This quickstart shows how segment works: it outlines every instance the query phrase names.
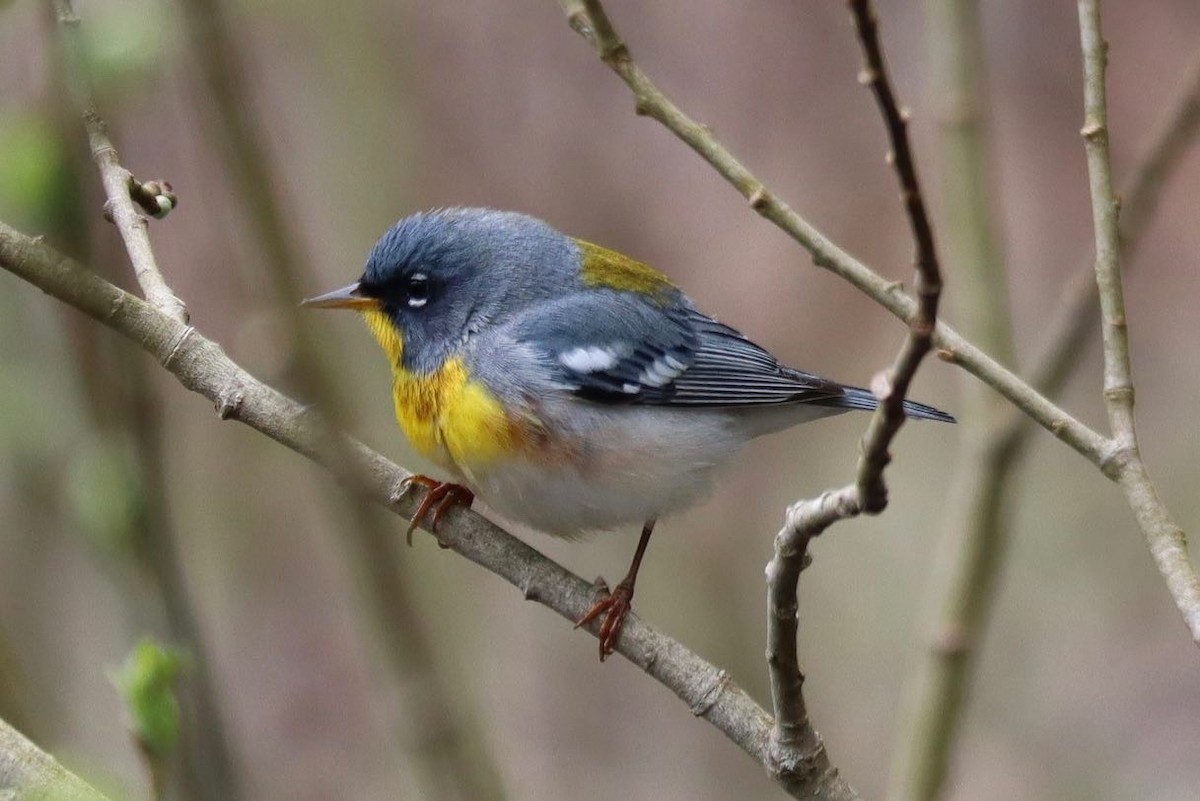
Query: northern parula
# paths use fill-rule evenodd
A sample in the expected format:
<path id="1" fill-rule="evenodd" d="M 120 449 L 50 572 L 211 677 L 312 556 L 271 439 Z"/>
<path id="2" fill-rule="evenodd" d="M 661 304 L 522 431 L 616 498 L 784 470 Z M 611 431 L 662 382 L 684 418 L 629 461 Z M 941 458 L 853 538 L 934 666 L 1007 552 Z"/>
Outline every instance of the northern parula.
<path id="1" fill-rule="evenodd" d="M 454 483 L 417 476 L 412 480 L 428 490 L 412 521 L 413 527 L 433 509 L 433 528 L 450 504 L 470 504 L 476 493 L 501 515 L 554 535 L 570 537 L 632 523 L 644 524 L 630 573 L 579 621 L 580 626 L 604 614 L 600 635 L 601 660 L 613 651 L 633 595 L 637 571 L 657 517 L 690 506 L 708 490 L 714 469 L 752 438 L 853 409 L 870 410 L 878 405 L 872 393 L 787 367 L 737 331 L 705 314 L 661 272 L 611 250 L 563 234 L 543 221 L 522 214 L 477 208 L 453 208 L 412 215 L 396 223 L 375 245 L 358 282 L 304 302 L 307 306 L 360 310 L 392 366 L 395 416 L 414 447 L 449 472 Z M 924 404 L 904 402 L 909 417 L 953 422 L 952 416 Z"/>

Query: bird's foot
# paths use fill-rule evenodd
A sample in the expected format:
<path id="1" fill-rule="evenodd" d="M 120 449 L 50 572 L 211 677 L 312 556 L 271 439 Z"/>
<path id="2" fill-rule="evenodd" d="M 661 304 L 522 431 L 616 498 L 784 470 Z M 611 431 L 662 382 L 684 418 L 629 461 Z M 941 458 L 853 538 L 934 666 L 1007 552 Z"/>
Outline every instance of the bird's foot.
<path id="1" fill-rule="evenodd" d="M 414 486 L 420 486 L 426 490 L 425 494 L 410 520 L 406 533 L 406 542 L 411 547 L 413 532 L 431 510 L 433 511 L 429 530 L 436 535 L 437 526 L 447 511 L 457 504 L 470 509 L 475 496 L 473 492 L 464 486 L 449 482 L 445 482 L 422 475 L 412 475 L 401 481 L 401 490 L 406 491 Z"/>
<path id="2" fill-rule="evenodd" d="M 599 581 L 601 591 L 605 593 L 575 624 L 575 628 L 585 626 L 603 614 L 604 618 L 598 631 L 599 649 L 599 656 L 601 663 L 615 651 L 626 615 L 630 611 L 634 588 L 634 584 L 628 577 L 610 591 Z"/>

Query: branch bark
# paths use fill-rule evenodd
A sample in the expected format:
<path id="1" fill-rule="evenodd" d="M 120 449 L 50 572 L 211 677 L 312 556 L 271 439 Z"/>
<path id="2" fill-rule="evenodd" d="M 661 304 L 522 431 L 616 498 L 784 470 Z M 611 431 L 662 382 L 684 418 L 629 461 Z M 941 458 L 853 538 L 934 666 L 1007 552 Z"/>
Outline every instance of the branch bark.
<path id="1" fill-rule="evenodd" d="M 107 801 L 105 797 L 79 777 L 69 771 L 50 755 L 43 751 L 5 721 L 0 718 L 0 797 L 33 801 Z"/>
<path id="2" fill-rule="evenodd" d="M 192 654 L 178 688 L 182 710 L 179 748 L 173 778 L 179 799 L 214 799 L 234 801 L 242 797 L 229 734 L 218 693 L 211 660 L 172 525 L 163 483 L 161 412 L 158 389 L 150 381 L 150 368 L 136 353 L 109 338 L 95 336 L 94 325 L 74 314 L 62 320 L 71 334 L 76 367 L 84 387 L 83 402 L 91 411 L 91 425 L 109 446 L 129 451 L 129 468 L 137 479 L 120 490 L 125 496 L 118 506 L 126 510 L 127 548 L 118 549 L 121 557 L 128 558 L 151 595 L 149 599 L 138 581 L 117 581 L 127 609 L 128 626 L 139 636 L 152 629 Z M 90 226 L 82 186 L 91 165 L 81 148 L 71 145 L 60 205 L 64 213 L 54 217 L 51 236 L 77 255 L 90 258 L 93 252 L 118 253 L 123 244 L 109 234 L 102 222 Z M 85 82 L 89 71 L 63 57 L 55 62 L 52 74 L 53 118 L 65 141 L 75 142 L 77 122 L 69 72 L 80 82 Z M 174 197 L 160 181 L 142 185 L 126 173 L 129 197 L 149 214 L 160 213 L 159 198 Z M 68 29 L 50 29 L 61 38 L 78 36 L 75 23 Z M 112 260 L 115 281 L 123 272 L 122 257 Z M 111 375 L 122 375 L 123 381 L 104 380 Z M 112 166 L 121 171 L 111 150 Z"/>
<path id="3" fill-rule="evenodd" d="M 1166 181 L 1194 141 L 1200 129 L 1200 48 L 1193 55 L 1178 98 L 1157 128 L 1149 146 L 1135 167 L 1125 189 L 1120 194 L 1121 207 L 1119 244 L 1122 262 L 1128 263 L 1136 252 L 1144 233 L 1158 206 Z M 1088 259 L 1085 267 L 1079 269 L 1063 292 L 1056 316 L 1046 327 L 1048 334 L 1043 348 L 1034 360 L 1030 371 L 1031 383 L 1045 394 L 1053 396 L 1058 394 L 1078 364 L 1077 354 L 1098 322 L 1099 310 L 1093 260 Z M 1026 418 L 1017 414 L 1011 414 L 1000 441 L 1029 435 Z"/>
<path id="4" fill-rule="evenodd" d="M 1110 426 L 1117 445 L 1123 449 L 1136 449 L 1137 441 L 1133 411 L 1134 393 L 1119 249 L 1119 202 L 1113 188 L 1109 155 L 1106 87 L 1107 43 L 1102 37 L 1099 0 L 1080 0 L 1079 12 L 1083 56 L 1085 120 L 1081 131 L 1087 158 L 1095 238 L 1095 272 L 1101 306 L 1104 361 L 1104 397 Z"/>
<path id="5" fill-rule="evenodd" d="M 1085 121 L 1082 131 L 1089 172 L 1096 251 L 1095 272 L 1100 299 L 1104 353 L 1104 398 L 1112 434 L 1111 453 L 1104 461 L 1105 473 L 1120 484 L 1155 560 L 1196 643 L 1200 646 L 1200 582 L 1190 561 L 1185 535 L 1160 499 L 1140 454 L 1134 418 L 1134 391 L 1121 267 L 1118 221 L 1119 202 L 1113 191 L 1109 153 L 1106 90 L 1107 44 L 1103 37 L 1099 0 L 1080 0 L 1078 5 L 1083 56 Z"/>
<path id="6" fill-rule="evenodd" d="M 809 720 L 802 691 L 803 679 L 798 660 L 798 579 L 809 561 L 808 543 L 834 523 L 863 513 L 878 514 L 886 508 L 888 497 L 883 472 L 890 459 L 888 449 L 904 421 L 903 401 L 912 378 L 931 346 L 941 288 L 940 262 L 907 136 L 907 114 L 898 105 L 886 68 L 874 9 L 869 0 L 850 0 L 849 7 L 865 60 L 860 80 L 870 87 L 880 109 L 890 145 L 889 161 L 894 165 L 900 188 L 900 195 L 914 238 L 918 306 L 905 341 L 891 368 L 872 382 L 880 403 L 863 436 L 855 483 L 810 500 L 800 501 L 789 508 L 784 527 L 776 536 L 774 555 L 766 570 L 768 590 L 768 666 L 775 716 L 767 769 L 774 775 L 788 775 L 803 780 L 807 798 L 855 799 L 859 797 L 840 777 Z"/>
<path id="7" fill-rule="evenodd" d="M 840 248 L 785 204 L 719 142 L 708 127 L 695 122 L 666 97 L 631 59 L 629 50 L 613 29 L 598 0 L 558 0 L 572 27 L 591 44 L 603 61 L 627 84 L 636 99 L 635 111 L 658 121 L 701 156 L 747 200 L 755 211 L 769 220 L 809 251 L 816 265 L 837 274 L 899 318 L 910 323 L 917 313 L 918 301 Z M 939 320 L 932 334 L 939 358 L 956 364 L 993 388 L 1017 408 L 1100 469 L 1110 479 L 1121 481 L 1127 454 L 1108 437 L 1081 422 L 949 326 Z M 1197 644 L 1200 645 L 1200 581 L 1188 557 L 1182 533 L 1159 503 L 1154 515 L 1137 513 L 1134 494 L 1127 487 L 1126 496 L 1150 545 L 1157 565 Z M 1153 487 L 1130 478 L 1137 485 L 1136 502 L 1147 512 L 1144 499 L 1153 495 Z"/>
<path id="8" fill-rule="evenodd" d="M 883 471 L 890 458 L 886 450 L 905 420 L 903 404 L 910 382 L 922 360 L 932 347 L 932 333 L 937 323 L 937 310 L 942 287 L 941 273 L 931 225 L 917 176 L 907 133 L 908 112 L 900 109 L 892 89 L 878 35 L 876 14 L 870 0 L 850 0 L 849 4 L 856 31 L 862 47 L 865 67 L 859 79 L 869 86 L 881 110 L 891 149 L 887 160 L 893 164 L 900 186 L 900 195 L 914 240 L 917 302 L 915 313 L 909 320 L 910 330 L 900 353 L 886 376 L 876 377 L 872 389 L 881 402 L 865 434 L 856 482 L 864 513 L 880 513 L 887 506 L 887 492 L 883 482 Z"/>
<path id="9" fill-rule="evenodd" d="M 767 619 L 767 653 L 768 673 L 775 717 L 764 764 L 771 775 L 797 783 L 802 792 L 797 798 L 838 801 L 857 801 L 860 797 L 841 777 L 831 762 L 821 738 L 810 722 L 802 690 L 804 679 L 798 660 L 798 583 L 801 572 L 811 561 L 807 551 L 810 541 L 834 523 L 861 514 L 862 508 L 857 484 L 852 484 L 812 499 L 799 501 L 788 509 L 784 526 L 775 538 L 773 556 L 766 568 L 768 610 Z"/>
<path id="10" fill-rule="evenodd" d="M 86 314 L 141 346 L 190 390 L 211 399 L 220 418 L 238 420 L 348 480 L 373 501 L 406 519 L 416 510 L 416 499 L 402 490 L 402 480 L 411 474 L 360 443 L 343 438 L 344 447 L 356 463 L 352 478 L 344 473 L 312 411 L 253 377 L 226 356 L 219 345 L 147 303 L 105 281 L 43 243 L 0 223 L 0 266 Z M 681 699 L 692 714 L 709 722 L 756 760 L 765 761 L 772 718 L 721 670 L 630 614 L 624 625 L 618 651 Z M 438 524 L 438 542 L 519 588 L 526 599 L 536 601 L 574 623 L 592 604 L 595 587 L 475 513 L 455 506 Z"/>
<path id="11" fill-rule="evenodd" d="M 617 36 L 598 1 L 558 0 L 573 28 L 590 43 L 604 62 L 627 84 L 635 98 L 635 112 L 657 120 L 703 158 L 748 201 L 752 209 L 776 225 L 810 253 L 815 264 L 843 278 L 900 319 L 909 323 L 917 313 L 918 303 L 895 282 L 891 282 L 843 250 L 776 196 L 715 137 L 710 128 L 693 120 L 660 91 L 629 55 L 628 47 Z M 1008 369 L 940 320 L 933 331 L 933 342 L 939 358 L 958 365 L 987 384 L 1061 440 L 1098 466 L 1106 456 L 1106 438 L 1047 399 Z"/>
<path id="12" fill-rule="evenodd" d="M 168 286 L 159 268 L 149 240 L 147 218 L 139 213 L 134 203 L 134 196 L 147 197 L 146 186 L 139 182 L 121 163 L 116 150 L 108 136 L 106 126 L 95 105 L 79 31 L 80 20 L 73 10 L 71 0 L 51 0 L 59 23 L 67 81 L 84 122 L 93 159 L 98 167 L 107 197 L 106 212 L 117 227 L 127 250 L 137 280 L 149 302 L 177 321 L 186 323 L 188 319 L 186 307 Z"/>
<path id="13" fill-rule="evenodd" d="M 907 711 L 899 725 L 888 796 L 895 801 L 938 798 L 944 791 L 955 735 L 972 681 L 974 657 L 982 641 L 1004 558 L 1005 528 L 1004 511 L 1014 470 L 1036 430 L 1029 418 L 1015 409 L 978 408 L 977 398 L 964 414 L 964 464 L 934 560 L 928 604 L 932 610 L 927 649 L 908 690 Z M 969 83 L 965 74 L 979 69 L 961 64 L 983 52 L 974 0 L 937 0 L 931 3 L 933 49 L 952 51 L 954 64 L 944 64 L 934 72 L 961 85 L 939 91 L 950 99 L 943 126 L 947 212 L 953 218 L 946 231 L 954 262 L 969 277 L 957 294 L 958 299 L 979 295 L 960 316 L 966 321 L 992 318 L 972 332 L 990 352 L 1003 354 L 1001 319 L 1009 317 L 998 299 L 1007 287 L 986 287 L 1006 274 L 998 246 L 987 242 L 995 236 L 979 230 L 989 219 L 978 201 L 987 195 L 983 170 L 987 160 L 982 142 L 956 144 L 956 140 L 981 136 L 979 109 L 985 95 L 977 74 Z M 1183 90 L 1156 131 L 1121 193 L 1120 244 L 1122 260 L 1128 265 L 1156 209 L 1165 184 L 1200 129 L 1200 54 L 1197 50 L 1183 82 Z M 1068 280 L 1042 348 L 1030 372 L 1032 384 L 1051 398 L 1057 396 L 1081 363 L 1078 356 L 1100 318 L 1093 266 L 1090 262 Z M 956 246 L 956 240 L 970 238 L 977 241 Z M 975 432 L 980 421 L 988 424 Z"/>

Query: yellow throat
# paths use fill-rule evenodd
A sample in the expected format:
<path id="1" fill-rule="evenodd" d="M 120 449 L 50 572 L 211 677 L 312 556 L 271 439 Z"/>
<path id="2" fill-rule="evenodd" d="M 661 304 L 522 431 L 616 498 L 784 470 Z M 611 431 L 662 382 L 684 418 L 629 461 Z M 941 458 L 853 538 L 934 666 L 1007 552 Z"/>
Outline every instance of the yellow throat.
<path id="1" fill-rule="evenodd" d="M 393 371 L 393 400 L 397 421 L 414 447 L 422 454 L 449 469 L 457 469 L 469 477 L 473 471 L 521 448 L 525 426 L 508 414 L 498 399 L 479 382 L 471 379 L 461 357 L 451 357 L 431 374 L 414 373 L 403 366 L 403 340 L 400 332 L 384 312 L 376 310 L 362 311 L 365 321 L 387 356 Z"/>

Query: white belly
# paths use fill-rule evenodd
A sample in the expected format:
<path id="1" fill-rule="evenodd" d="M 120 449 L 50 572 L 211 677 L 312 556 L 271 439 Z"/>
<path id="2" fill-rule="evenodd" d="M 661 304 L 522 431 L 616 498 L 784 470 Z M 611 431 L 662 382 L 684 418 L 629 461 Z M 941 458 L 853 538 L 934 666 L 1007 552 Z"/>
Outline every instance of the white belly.
<path id="1" fill-rule="evenodd" d="M 629 524 L 638 524 L 690 506 L 709 491 L 713 470 L 736 452 L 748 438 L 721 412 L 625 406 L 615 409 L 596 406 L 571 411 L 571 431 L 563 432 L 563 442 L 574 443 L 567 454 L 543 458 L 534 453 L 516 460 L 505 459 L 486 471 L 475 470 L 468 480 L 482 500 L 504 517 L 553 535 L 570 537 Z"/>

